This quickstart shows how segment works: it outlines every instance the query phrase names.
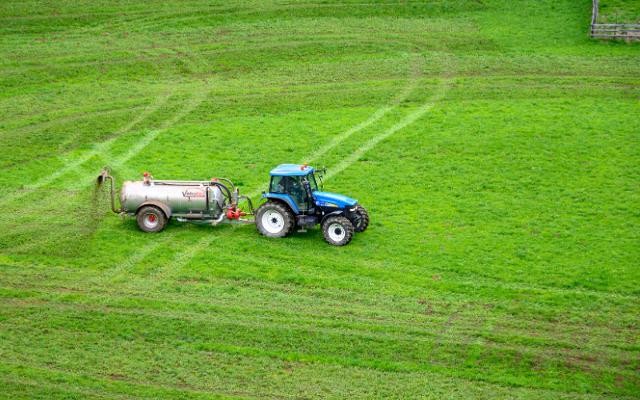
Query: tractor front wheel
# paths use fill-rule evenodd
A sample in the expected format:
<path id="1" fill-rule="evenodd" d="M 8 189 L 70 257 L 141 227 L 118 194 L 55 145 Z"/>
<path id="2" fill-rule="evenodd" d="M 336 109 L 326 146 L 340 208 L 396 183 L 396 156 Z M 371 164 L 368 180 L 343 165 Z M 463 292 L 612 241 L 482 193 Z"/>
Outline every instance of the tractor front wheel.
<path id="1" fill-rule="evenodd" d="M 255 220 L 258 231 L 263 235 L 268 237 L 279 238 L 287 236 L 294 229 L 294 217 L 291 211 L 284 205 L 278 202 L 268 201 L 259 207 L 257 211 Z"/>
<path id="2" fill-rule="evenodd" d="M 347 218 L 340 216 L 328 217 L 323 223 L 322 226 L 323 235 L 326 242 L 335 246 L 343 246 L 349 243 L 352 239 L 354 232 L 354 226 Z"/>
<path id="3" fill-rule="evenodd" d="M 359 233 L 363 232 L 367 229 L 370 220 L 369 215 L 366 209 L 360 205 L 356 205 L 356 209 L 353 213 L 355 218 L 352 218 L 355 231 Z"/>

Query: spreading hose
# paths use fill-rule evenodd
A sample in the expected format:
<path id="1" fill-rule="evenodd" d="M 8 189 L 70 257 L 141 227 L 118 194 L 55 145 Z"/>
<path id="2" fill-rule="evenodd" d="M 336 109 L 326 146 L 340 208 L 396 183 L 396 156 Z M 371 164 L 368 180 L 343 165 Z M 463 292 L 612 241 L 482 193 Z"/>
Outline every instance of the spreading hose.
<path id="1" fill-rule="evenodd" d="M 232 201 L 232 196 L 230 190 L 223 184 L 219 182 L 211 182 L 211 185 L 219 187 L 219 188 L 225 192 L 226 192 L 226 196 L 230 204 Z"/>
<path id="2" fill-rule="evenodd" d="M 114 178 L 110 174 L 110 167 L 105 167 L 102 171 L 100 175 L 98 176 L 97 181 L 98 185 L 102 185 L 106 180 L 110 180 L 110 200 L 111 210 L 115 213 L 119 213 L 123 211 L 120 209 L 116 209 L 115 202 L 115 185 Z"/>

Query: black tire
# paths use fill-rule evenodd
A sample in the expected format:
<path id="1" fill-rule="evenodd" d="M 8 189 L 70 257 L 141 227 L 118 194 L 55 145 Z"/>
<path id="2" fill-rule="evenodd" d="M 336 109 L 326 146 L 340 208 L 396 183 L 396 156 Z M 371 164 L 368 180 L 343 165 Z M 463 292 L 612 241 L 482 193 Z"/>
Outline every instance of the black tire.
<path id="1" fill-rule="evenodd" d="M 351 241 L 354 234 L 354 227 L 350 220 L 341 216 L 334 216 L 326 219 L 322 224 L 323 235 L 326 242 L 335 246 L 343 246 L 347 244 Z"/>
<path id="2" fill-rule="evenodd" d="M 162 231 L 165 227 L 167 223 L 167 218 L 162 210 L 157 207 L 153 206 L 144 206 L 137 211 L 136 217 L 139 228 L 144 232 L 153 233 Z"/>
<path id="3" fill-rule="evenodd" d="M 255 221 L 258 231 L 263 235 L 268 237 L 277 238 L 285 237 L 291 233 L 295 227 L 295 221 L 294 216 L 289 207 L 281 203 L 272 201 L 268 201 L 260 206 L 256 213 Z"/>
<path id="4" fill-rule="evenodd" d="M 369 224 L 370 220 L 369 215 L 366 209 L 360 205 L 357 205 L 354 214 L 355 214 L 352 220 L 354 227 L 355 232 L 364 232 L 367 228 Z"/>

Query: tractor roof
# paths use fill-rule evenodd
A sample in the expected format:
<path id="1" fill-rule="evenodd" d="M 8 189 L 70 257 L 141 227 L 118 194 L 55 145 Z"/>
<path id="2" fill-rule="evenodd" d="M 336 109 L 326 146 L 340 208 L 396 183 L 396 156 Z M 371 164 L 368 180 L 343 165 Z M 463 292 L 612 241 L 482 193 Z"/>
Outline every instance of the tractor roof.
<path id="1" fill-rule="evenodd" d="M 294 164 L 280 164 L 275 168 L 270 171 L 270 176 L 304 176 L 309 174 L 313 172 L 314 168 L 310 166 L 306 165 Z"/>

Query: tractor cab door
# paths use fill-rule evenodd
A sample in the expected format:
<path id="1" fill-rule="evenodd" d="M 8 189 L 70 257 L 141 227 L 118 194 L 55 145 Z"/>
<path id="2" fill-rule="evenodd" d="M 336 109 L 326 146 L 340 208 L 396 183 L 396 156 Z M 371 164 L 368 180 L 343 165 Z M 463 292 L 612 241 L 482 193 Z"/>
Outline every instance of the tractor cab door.
<path id="1" fill-rule="evenodd" d="M 306 188 L 305 183 L 306 177 L 302 176 L 272 176 L 270 191 L 273 193 L 286 194 L 290 196 L 302 212 L 305 213 L 313 207 L 313 199 L 309 197 L 309 192 Z"/>

